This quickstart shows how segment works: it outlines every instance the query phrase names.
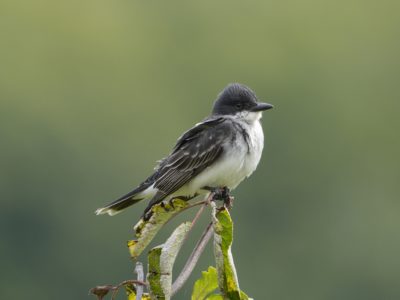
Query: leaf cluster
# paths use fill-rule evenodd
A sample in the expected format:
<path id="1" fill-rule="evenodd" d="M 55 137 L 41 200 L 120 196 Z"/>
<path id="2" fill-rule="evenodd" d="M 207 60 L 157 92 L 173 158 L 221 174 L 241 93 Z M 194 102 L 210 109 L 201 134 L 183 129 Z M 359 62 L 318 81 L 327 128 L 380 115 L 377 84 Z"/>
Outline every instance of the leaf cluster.
<path id="1" fill-rule="evenodd" d="M 146 283 L 147 293 L 143 293 L 143 285 L 125 284 L 128 300 L 145 300 L 149 299 L 154 300 L 158 299 L 167 300 L 171 299 L 181 285 L 175 285 L 172 281 L 172 271 L 177 255 L 199 215 L 209 202 L 212 207 L 212 222 L 208 228 L 214 241 L 214 248 L 215 266 L 210 266 L 194 284 L 191 300 L 246 300 L 250 299 L 239 287 L 239 282 L 231 250 L 233 239 L 233 223 L 228 210 L 225 206 L 218 208 L 214 201 L 201 202 L 203 205 L 193 221 L 180 224 L 173 232 L 166 242 L 149 250 L 147 258 L 148 264 Z M 128 242 L 128 247 L 132 258 L 136 259 L 148 245 L 157 233 L 170 219 L 183 210 L 193 206 L 184 201 L 177 199 L 167 205 L 159 203 L 152 208 L 151 216 L 148 220 L 141 219 L 138 224 L 134 227 L 137 239 Z M 187 278 L 194 266 L 192 262 L 192 266 L 182 272 L 189 272 Z M 116 290 L 120 285 L 110 288 Z M 141 290 L 137 291 L 139 286 Z"/>

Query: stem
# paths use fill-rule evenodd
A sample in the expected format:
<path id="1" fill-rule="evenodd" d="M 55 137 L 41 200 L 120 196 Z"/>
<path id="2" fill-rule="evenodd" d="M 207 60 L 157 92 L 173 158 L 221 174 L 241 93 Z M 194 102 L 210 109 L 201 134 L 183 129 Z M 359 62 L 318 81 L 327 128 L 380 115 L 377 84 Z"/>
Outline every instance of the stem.
<path id="1" fill-rule="evenodd" d="M 138 286 L 146 286 L 148 285 L 147 282 L 145 282 L 137 280 L 126 280 L 115 286 L 110 289 L 114 291 L 113 292 L 112 295 L 111 300 L 114 300 L 118 292 L 120 287 L 130 284 L 136 284 Z"/>
<path id="2" fill-rule="evenodd" d="M 175 295 L 182 287 L 188 279 L 193 270 L 197 263 L 201 255 L 212 236 L 213 232 L 212 221 L 206 228 L 187 261 L 181 272 L 175 281 L 172 286 L 172 291 L 171 296 Z"/>
<path id="3" fill-rule="evenodd" d="M 181 211 L 179 213 L 172 216 L 168 219 L 164 225 L 168 223 L 173 219 L 180 213 L 188 209 L 192 208 L 196 206 L 203 205 L 208 205 L 210 201 L 208 196 L 208 198 L 205 200 L 201 200 L 193 203 L 181 209 Z"/>
<path id="4" fill-rule="evenodd" d="M 137 263 L 136 261 L 135 272 L 137 275 L 137 280 L 139 281 L 143 281 L 144 279 L 144 274 L 143 267 L 142 263 L 138 261 Z M 144 288 L 143 285 L 137 284 L 136 287 L 136 300 L 141 300 L 142 298 Z"/>
<path id="5" fill-rule="evenodd" d="M 213 223 L 209 224 L 196 245 L 184 267 L 178 277 L 175 281 L 172 286 L 171 296 L 173 296 L 176 292 L 180 290 L 189 277 L 194 268 L 197 263 L 200 256 L 211 237 L 212 233 L 212 224 Z M 190 232 L 200 217 L 206 206 L 210 204 L 215 194 L 214 192 L 210 192 L 206 200 L 200 201 L 191 205 L 188 208 L 198 205 L 203 204 L 199 210 L 196 214 L 191 224 L 190 230 L 186 233 L 185 240 L 186 240 Z"/>
<path id="6" fill-rule="evenodd" d="M 205 200 L 201 200 L 190 204 L 182 209 L 180 212 L 187 210 L 196 206 L 202 205 L 203 207 L 200 213 L 198 212 L 196 215 L 196 216 L 193 221 L 192 222 L 192 228 L 194 224 L 197 220 L 196 217 L 198 218 L 198 215 L 201 214 L 201 213 L 205 206 L 209 205 L 215 195 L 215 193 L 214 192 L 210 192 L 210 193 Z M 174 217 L 175 217 L 174 215 L 171 219 Z M 169 219 L 168 222 L 170 221 Z"/>
<path id="7" fill-rule="evenodd" d="M 211 192 L 205 200 L 199 201 L 185 208 L 185 209 L 190 208 L 191 208 L 198 205 L 202 205 L 196 214 L 194 218 L 191 223 L 190 229 L 189 230 L 186 234 L 184 241 L 185 242 L 194 226 L 197 222 L 203 212 L 205 207 L 209 204 L 210 204 L 215 194 L 216 193 Z"/>

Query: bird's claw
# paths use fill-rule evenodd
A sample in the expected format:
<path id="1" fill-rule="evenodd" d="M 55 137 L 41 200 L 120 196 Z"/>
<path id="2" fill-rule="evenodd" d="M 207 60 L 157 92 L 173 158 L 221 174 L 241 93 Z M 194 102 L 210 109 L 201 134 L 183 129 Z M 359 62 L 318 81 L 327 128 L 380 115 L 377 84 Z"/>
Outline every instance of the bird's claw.
<path id="1" fill-rule="evenodd" d="M 233 203 L 234 197 L 229 195 L 225 200 L 224 198 L 224 206 L 229 210 L 233 207 Z"/>
<path id="2" fill-rule="evenodd" d="M 223 201 L 225 207 L 229 209 L 232 207 L 234 197 L 230 195 L 230 191 L 228 187 L 221 187 L 223 188 L 218 187 L 214 188 L 215 187 L 207 187 L 206 189 L 213 193 L 211 201 Z"/>

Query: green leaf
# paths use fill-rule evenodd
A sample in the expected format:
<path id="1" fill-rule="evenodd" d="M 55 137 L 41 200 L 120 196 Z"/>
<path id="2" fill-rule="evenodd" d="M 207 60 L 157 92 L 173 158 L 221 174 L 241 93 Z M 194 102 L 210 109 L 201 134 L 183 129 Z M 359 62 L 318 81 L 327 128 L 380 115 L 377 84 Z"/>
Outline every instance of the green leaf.
<path id="1" fill-rule="evenodd" d="M 132 285 L 128 285 L 125 287 L 126 291 L 128 297 L 126 298 L 129 300 L 136 300 L 136 291 L 134 286 Z M 141 299 L 144 300 L 151 300 L 150 295 L 146 293 L 144 293 Z"/>
<path id="2" fill-rule="evenodd" d="M 163 247 L 156 247 L 152 249 L 151 249 L 148 254 L 148 272 L 147 279 L 149 283 L 149 286 L 151 297 L 157 299 L 165 299 L 165 296 L 161 286 L 160 280 L 161 278 L 160 259 L 162 248 Z"/>
<path id="3" fill-rule="evenodd" d="M 127 242 L 130 254 L 133 259 L 137 258 L 149 244 L 153 239 L 154 237 L 163 226 L 166 223 L 188 205 L 187 201 L 179 199 L 175 199 L 165 203 L 159 203 L 155 205 L 151 208 L 151 217 L 146 222 L 143 218 L 134 226 L 135 234 L 138 240 L 131 240 Z"/>
<path id="4" fill-rule="evenodd" d="M 217 209 L 216 204 L 212 202 L 213 208 L 214 243 L 214 254 L 215 254 L 219 288 L 222 293 L 224 299 L 235 300 L 248 300 L 249 298 L 245 293 L 240 290 L 238 279 L 235 267 L 231 250 L 231 246 L 233 241 L 233 223 L 228 210 L 224 207 Z"/>
<path id="5" fill-rule="evenodd" d="M 219 294 L 214 294 L 210 295 L 210 296 L 205 299 L 207 300 L 224 300 L 223 296 Z"/>
<path id="6" fill-rule="evenodd" d="M 136 300 L 136 295 L 133 291 L 133 293 L 130 293 L 128 296 L 128 300 Z M 151 300 L 150 295 L 145 293 L 142 297 L 141 300 Z"/>
<path id="7" fill-rule="evenodd" d="M 132 292 L 128 294 L 128 298 L 126 299 L 131 300 L 136 300 L 136 293 L 134 292 Z M 146 293 L 144 293 L 141 299 L 144 300 L 151 300 L 150 295 Z"/>
<path id="8" fill-rule="evenodd" d="M 203 271 L 202 273 L 202 277 L 195 282 L 193 290 L 191 299 L 194 300 L 205 300 L 208 295 L 215 290 L 218 286 L 217 269 L 211 266 L 210 266 L 207 271 Z M 216 299 L 218 298 L 213 298 Z"/>

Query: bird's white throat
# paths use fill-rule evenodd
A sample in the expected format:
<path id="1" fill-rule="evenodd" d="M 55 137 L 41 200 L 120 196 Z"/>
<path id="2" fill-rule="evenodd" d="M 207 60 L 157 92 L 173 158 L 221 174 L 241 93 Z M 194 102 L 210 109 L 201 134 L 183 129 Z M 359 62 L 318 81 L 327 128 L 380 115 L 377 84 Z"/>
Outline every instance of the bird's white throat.
<path id="1" fill-rule="evenodd" d="M 242 120 L 249 124 L 253 124 L 254 122 L 259 121 L 262 117 L 262 112 L 255 112 L 247 111 L 243 111 L 238 113 L 235 115 L 235 118 Z"/>

